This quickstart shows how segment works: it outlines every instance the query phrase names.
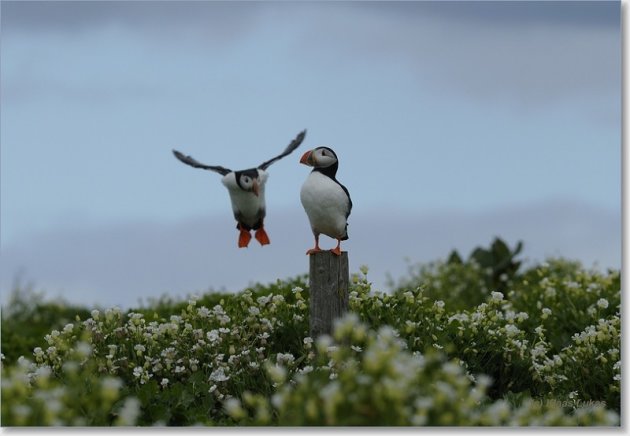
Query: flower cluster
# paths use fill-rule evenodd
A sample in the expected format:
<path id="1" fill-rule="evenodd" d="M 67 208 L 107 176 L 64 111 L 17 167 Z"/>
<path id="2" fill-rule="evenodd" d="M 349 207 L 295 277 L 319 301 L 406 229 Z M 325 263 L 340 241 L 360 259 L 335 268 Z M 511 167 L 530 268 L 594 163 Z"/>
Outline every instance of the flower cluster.
<path id="1" fill-rule="evenodd" d="M 55 330 L 46 336 L 47 349 L 36 348 L 33 353 L 37 372 L 46 367 L 49 372 L 61 378 L 69 365 L 83 369 L 91 367 L 95 375 L 120 380 L 123 393 L 140 399 L 138 424 L 145 425 L 161 422 L 166 424 L 183 423 L 187 424 L 218 422 L 227 420 L 224 404 L 236 394 L 247 389 L 268 393 L 272 392 L 275 382 L 267 378 L 265 369 L 268 362 L 272 361 L 283 368 L 295 368 L 296 355 L 302 355 L 306 348 L 305 339 L 308 327 L 307 306 L 300 291 L 284 295 L 271 292 L 257 297 L 251 290 L 231 298 L 228 304 L 219 302 L 210 307 L 200 304 L 199 298 L 192 298 L 179 313 L 153 319 L 141 310 L 124 314 L 117 307 L 105 311 L 93 310 L 89 319 L 66 326 L 62 331 Z M 206 411 L 186 417 L 193 402 L 197 409 Z"/>
<path id="2" fill-rule="evenodd" d="M 544 392 L 557 398 L 565 398 L 572 392 L 578 392 L 581 399 L 605 402 L 609 408 L 620 412 L 620 394 L 619 327 L 620 280 L 618 272 L 584 271 L 577 264 L 551 259 L 547 264 L 529 270 L 522 276 L 512 280 L 513 289 L 507 292 L 489 291 L 484 302 L 466 307 L 460 302 L 455 309 L 449 305 L 449 297 L 439 293 L 434 284 L 421 283 L 415 288 L 402 288 L 392 295 L 363 291 L 370 286 L 366 277 L 356 277 L 357 289 L 351 293 L 351 308 L 373 327 L 387 322 L 398 330 L 410 349 L 423 352 L 429 348 L 440 350 L 464 363 L 471 379 L 477 374 L 488 374 L 494 381 L 492 388 L 500 392 Z M 427 286 L 433 286 L 432 294 L 440 300 L 427 297 Z M 441 277 L 434 272 L 425 277 L 430 281 Z M 591 342 L 579 342 L 586 334 Z M 596 334 L 598 339 L 597 346 L 592 342 Z M 445 270 L 452 273 L 452 265 Z"/>
<path id="3" fill-rule="evenodd" d="M 544 403 L 526 398 L 519 407 L 514 407 L 504 400 L 491 401 L 486 392 L 491 382 L 487 376 L 480 376 L 475 383 L 470 380 L 461 361 L 446 359 L 443 353 L 434 351 L 424 354 L 409 351 L 406 344 L 392 327 L 382 326 L 376 332 L 360 321 L 356 315 L 350 314 L 338 322 L 333 337 L 324 336 L 317 341 L 318 354 L 312 370 L 300 372 L 288 383 L 284 383 L 273 396 L 265 410 L 272 409 L 277 413 L 279 425 L 404 425 L 580 425 L 585 424 L 618 425 L 618 416 L 599 405 L 580 408 L 573 414 L 567 414 L 558 403 Z M 245 404 L 234 402 L 233 418 L 254 424 L 258 423 L 255 413 L 247 414 L 253 396 L 258 404 L 265 403 L 265 398 L 247 392 Z"/>
<path id="4" fill-rule="evenodd" d="M 85 352 L 88 348 L 84 345 L 74 351 L 67 354 L 59 372 L 56 376 L 49 364 L 37 364 L 21 356 L 16 365 L 2 368 L 2 421 L 4 425 L 74 426 L 135 425 L 139 414 L 139 407 L 133 408 L 133 404 L 139 403 L 136 398 L 128 395 L 122 403 L 116 404 L 122 398 L 123 382 L 119 377 L 99 374 L 94 362 L 85 361 Z M 36 350 L 36 359 L 42 360 L 42 350 Z"/>

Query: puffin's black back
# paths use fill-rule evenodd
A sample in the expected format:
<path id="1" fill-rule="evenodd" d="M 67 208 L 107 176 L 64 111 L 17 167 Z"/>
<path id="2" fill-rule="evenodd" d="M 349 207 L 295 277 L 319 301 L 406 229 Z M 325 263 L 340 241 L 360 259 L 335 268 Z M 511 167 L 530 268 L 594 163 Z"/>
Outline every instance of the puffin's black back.
<path id="1" fill-rule="evenodd" d="M 349 201 L 349 206 L 348 211 L 346 215 L 346 219 L 348 218 L 351 212 L 352 206 L 352 201 L 348 189 L 336 179 L 336 174 L 338 170 L 339 160 L 336 154 L 333 150 L 328 147 L 321 147 L 331 152 L 335 156 L 336 160 L 334 164 L 327 167 L 316 167 L 311 171 L 317 171 L 325 175 L 330 178 L 335 182 L 343 189 L 347 196 Z"/>

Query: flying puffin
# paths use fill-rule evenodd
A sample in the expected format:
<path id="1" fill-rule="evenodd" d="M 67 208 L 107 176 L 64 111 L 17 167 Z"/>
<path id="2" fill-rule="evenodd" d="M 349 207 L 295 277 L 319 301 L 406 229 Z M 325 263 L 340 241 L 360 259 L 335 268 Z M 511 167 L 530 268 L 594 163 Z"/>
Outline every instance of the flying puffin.
<path id="1" fill-rule="evenodd" d="M 305 153 L 300 159 L 300 163 L 314 167 L 301 188 L 300 198 L 309 220 L 315 239 L 315 247 L 308 250 L 306 254 L 310 255 L 322 251 L 319 245 L 319 234 L 324 234 L 337 240 L 337 246 L 330 251 L 337 255 L 341 255 L 340 242 L 348 239 L 347 226 L 347 220 L 352 208 L 352 203 L 348 189 L 335 178 L 338 168 L 338 158 L 334 151 L 328 147 L 320 146 Z"/>
<path id="2" fill-rule="evenodd" d="M 238 240 L 238 248 L 247 247 L 251 239 L 250 229 L 255 231 L 255 237 L 261 245 L 269 244 L 270 240 L 264 228 L 263 223 L 266 213 L 264 186 L 268 177 L 267 169 L 271 164 L 293 152 L 302 142 L 306 134 L 306 129 L 298 134 L 294 140 L 289 144 L 281 154 L 264 162 L 257 167 L 238 171 L 233 171 L 221 166 L 213 166 L 201 164 L 190 156 L 186 156 L 177 150 L 173 150 L 175 157 L 185 164 L 197 168 L 214 171 L 222 175 L 222 182 L 229 192 L 233 213 L 237 223 L 236 227 L 240 232 Z"/>

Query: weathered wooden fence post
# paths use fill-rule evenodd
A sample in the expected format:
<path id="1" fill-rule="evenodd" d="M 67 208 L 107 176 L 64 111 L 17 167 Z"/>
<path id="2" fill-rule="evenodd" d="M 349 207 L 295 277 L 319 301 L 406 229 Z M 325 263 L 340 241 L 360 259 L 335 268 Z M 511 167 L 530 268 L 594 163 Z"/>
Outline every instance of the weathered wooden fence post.
<path id="1" fill-rule="evenodd" d="M 310 289 L 310 337 L 315 338 L 322 334 L 331 334 L 333 329 L 333 323 L 335 319 L 340 317 L 348 310 L 349 290 L 349 278 L 348 253 L 343 251 L 339 257 L 327 250 L 310 255 L 309 285 Z"/>

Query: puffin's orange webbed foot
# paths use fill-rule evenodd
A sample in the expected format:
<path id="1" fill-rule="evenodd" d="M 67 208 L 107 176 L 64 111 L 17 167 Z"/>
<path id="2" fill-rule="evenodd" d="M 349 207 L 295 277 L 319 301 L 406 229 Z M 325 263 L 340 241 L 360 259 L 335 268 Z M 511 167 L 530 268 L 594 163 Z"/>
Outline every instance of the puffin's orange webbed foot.
<path id="1" fill-rule="evenodd" d="M 255 237 L 261 245 L 265 245 L 270 244 L 270 241 L 268 236 L 265 230 L 262 227 L 255 231 Z"/>
<path id="2" fill-rule="evenodd" d="M 306 253 L 306 255 L 311 255 L 322 251 L 319 246 L 319 235 L 315 235 L 315 247 L 311 249 L 309 249 Z"/>
<path id="3" fill-rule="evenodd" d="M 240 228 L 240 233 L 238 241 L 238 247 L 241 248 L 247 247 L 251 239 L 251 235 L 249 231 L 242 228 Z"/>
<path id="4" fill-rule="evenodd" d="M 336 255 L 339 256 L 341 255 L 341 250 L 339 246 L 338 246 L 335 248 L 330 250 L 330 252 L 331 252 Z"/>

